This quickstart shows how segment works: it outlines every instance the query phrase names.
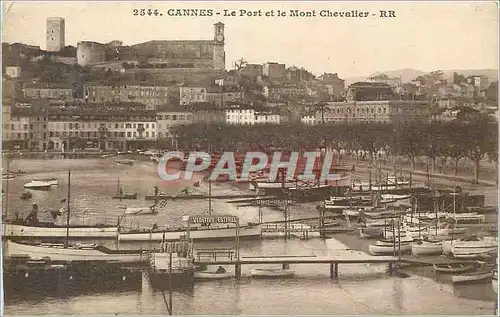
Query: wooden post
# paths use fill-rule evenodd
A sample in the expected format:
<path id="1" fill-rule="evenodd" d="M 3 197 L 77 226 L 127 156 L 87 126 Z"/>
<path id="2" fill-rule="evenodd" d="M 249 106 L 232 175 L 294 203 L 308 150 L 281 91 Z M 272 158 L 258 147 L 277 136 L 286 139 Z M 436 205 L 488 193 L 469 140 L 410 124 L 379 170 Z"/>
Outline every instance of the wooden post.
<path id="1" fill-rule="evenodd" d="M 237 280 L 241 279 L 241 264 L 235 264 L 235 275 L 236 279 L 239 279 Z"/>
<path id="2" fill-rule="evenodd" d="M 289 269 L 289 263 L 283 263 L 282 265 L 282 269 L 285 270 Z"/>
<path id="3" fill-rule="evenodd" d="M 330 278 L 334 278 L 334 263 L 332 263 L 334 262 L 330 263 Z"/>
<path id="4" fill-rule="evenodd" d="M 389 270 L 388 268 L 390 276 L 393 276 L 394 275 L 393 266 L 393 262 L 389 262 Z"/>
<path id="5" fill-rule="evenodd" d="M 336 263 L 338 262 L 334 263 L 334 277 L 337 278 L 338 278 L 338 263 Z"/>

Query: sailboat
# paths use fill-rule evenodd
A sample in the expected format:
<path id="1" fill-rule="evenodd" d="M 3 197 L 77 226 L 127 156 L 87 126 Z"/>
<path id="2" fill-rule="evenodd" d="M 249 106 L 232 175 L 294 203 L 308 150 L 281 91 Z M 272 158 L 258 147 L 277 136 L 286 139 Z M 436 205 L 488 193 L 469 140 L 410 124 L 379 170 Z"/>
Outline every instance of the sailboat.
<path id="1" fill-rule="evenodd" d="M 411 250 L 412 254 L 417 256 L 420 255 L 428 255 L 441 254 L 443 249 L 443 246 L 441 241 L 433 241 L 423 240 L 422 236 L 421 235 L 421 230 L 418 231 L 419 235 L 419 240 L 411 244 Z M 435 207 L 435 211 L 437 214 L 438 210 L 437 207 Z M 439 221 L 439 218 L 436 217 L 436 221 Z M 420 230 L 420 225 L 421 223 L 419 222 L 419 228 Z M 436 224 L 436 231 L 437 229 L 437 222 Z"/>
<path id="2" fill-rule="evenodd" d="M 167 241 L 177 241 L 187 234 L 187 225 L 175 228 L 169 227 L 162 227 L 155 226 L 152 228 L 146 228 L 142 229 L 125 231 L 121 228 L 119 229 L 118 240 L 121 241 L 161 241 L 164 239 Z M 211 240 L 234 239 L 236 233 L 235 226 L 231 224 L 212 224 L 208 225 L 200 224 L 192 224 L 189 230 L 190 239 L 197 240 Z M 256 223 L 247 223 L 249 224 L 239 226 L 239 235 L 240 239 L 247 238 L 260 238 L 262 230 L 261 229 L 261 225 Z M 212 215 L 211 186 L 211 182 L 209 179 L 209 187 L 208 214 Z"/>
<path id="3" fill-rule="evenodd" d="M 96 225 L 92 226 L 84 225 L 69 226 L 69 220 L 70 184 L 70 172 L 68 172 L 68 197 L 60 202 L 67 202 L 68 206 L 67 210 L 68 214 L 68 221 L 66 225 L 58 225 L 53 222 L 43 222 L 38 220 L 38 206 L 33 203 L 33 208 L 29 215 L 24 219 L 8 220 L 4 221 L 4 226 L 2 234 L 3 237 L 20 237 L 25 238 L 29 237 L 44 238 L 65 238 L 69 237 L 78 238 L 116 238 L 118 231 L 117 226 L 111 225 Z M 9 212 L 6 205 L 5 207 L 5 213 Z"/>
<path id="4" fill-rule="evenodd" d="M 124 193 L 120 185 L 120 181 L 118 178 L 117 191 L 116 195 L 112 196 L 113 199 L 129 199 L 133 200 L 137 199 L 138 196 L 137 193 Z"/>

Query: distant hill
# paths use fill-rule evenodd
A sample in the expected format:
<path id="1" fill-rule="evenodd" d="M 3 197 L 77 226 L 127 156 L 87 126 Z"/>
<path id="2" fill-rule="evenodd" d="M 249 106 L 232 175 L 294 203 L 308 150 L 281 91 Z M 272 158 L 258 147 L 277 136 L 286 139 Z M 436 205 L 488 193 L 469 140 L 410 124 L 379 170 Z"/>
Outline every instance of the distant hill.
<path id="1" fill-rule="evenodd" d="M 417 77 L 429 73 L 411 68 L 404 68 L 406 69 L 393 70 L 381 72 L 377 72 L 373 74 L 362 77 L 355 77 L 345 78 L 345 83 L 346 87 L 351 84 L 357 82 L 361 81 L 365 81 L 369 77 L 382 74 L 386 74 L 390 77 L 400 77 L 404 82 L 408 82 Z M 488 77 L 490 82 L 497 81 L 498 79 L 498 70 L 492 69 L 463 69 L 461 70 L 442 70 L 445 78 L 451 78 L 454 72 L 460 73 L 465 76 L 474 75 L 483 75 Z"/>

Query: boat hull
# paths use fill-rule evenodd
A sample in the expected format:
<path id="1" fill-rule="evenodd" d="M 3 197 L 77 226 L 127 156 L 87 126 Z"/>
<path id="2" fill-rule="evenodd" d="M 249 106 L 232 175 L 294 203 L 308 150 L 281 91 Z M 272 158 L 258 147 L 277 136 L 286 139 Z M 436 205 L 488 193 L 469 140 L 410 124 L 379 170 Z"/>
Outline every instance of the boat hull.
<path id="1" fill-rule="evenodd" d="M 473 269 L 474 267 L 474 265 L 464 265 L 456 266 L 454 267 L 450 265 L 445 267 L 436 265 L 434 265 L 434 271 L 437 273 L 447 274 L 448 273 L 463 273 Z"/>
<path id="2" fill-rule="evenodd" d="M 229 279 L 233 277 L 233 274 L 229 273 L 225 273 L 205 272 L 194 272 L 194 279 L 197 280 L 212 280 Z"/>
<path id="3" fill-rule="evenodd" d="M 369 250 L 370 254 L 375 255 L 390 254 L 394 254 L 394 250 L 396 250 L 396 253 L 400 252 L 399 251 L 399 245 L 396 245 L 396 249 L 393 245 L 376 245 L 372 244 L 370 245 L 369 246 Z M 409 244 L 402 244 L 401 247 L 401 251 L 402 253 L 411 251 L 411 245 Z"/>
<path id="4" fill-rule="evenodd" d="M 165 234 L 165 240 L 170 241 L 180 240 L 181 236 L 185 236 L 187 232 L 183 230 L 177 231 L 155 232 L 149 233 L 145 232 L 141 233 L 120 233 L 118 236 L 119 241 L 161 241 Z M 190 230 L 190 239 L 197 240 L 204 240 L 231 239 L 235 239 L 236 235 L 236 230 L 235 226 L 230 228 L 206 229 Z M 260 238 L 262 231 L 260 224 L 255 226 L 243 226 L 239 228 L 239 235 L 240 239 L 249 238 Z"/>
<path id="5" fill-rule="evenodd" d="M 40 245 L 32 245 L 17 243 L 8 240 L 7 245 L 7 256 L 11 257 L 14 255 L 27 255 L 34 259 L 41 259 L 45 257 L 49 257 L 51 261 L 118 261 L 124 263 L 138 263 L 146 261 L 147 257 L 141 253 L 131 254 L 122 253 L 110 254 L 105 253 L 99 250 L 91 249 L 80 249 L 59 247 L 57 248 Z"/>
<path id="6" fill-rule="evenodd" d="M 411 250 L 412 254 L 417 256 L 422 255 L 434 255 L 441 254 L 443 250 L 442 243 L 433 243 L 423 242 L 422 244 L 414 243 L 412 245 Z"/>
<path id="7" fill-rule="evenodd" d="M 455 283 L 469 283 L 480 282 L 484 282 L 492 278 L 493 276 L 493 272 L 484 272 L 486 273 L 469 274 L 457 275 L 453 275 L 452 278 L 452 282 Z"/>
<path id="8" fill-rule="evenodd" d="M 39 227 L 22 225 L 10 224 L 3 224 L 3 231 L 2 235 L 5 237 L 27 237 L 50 238 L 66 238 L 67 232 L 67 227 Z M 76 238 L 116 238 L 118 234 L 118 230 L 117 227 L 105 227 L 101 228 L 97 227 L 70 227 L 69 233 L 69 237 Z"/>

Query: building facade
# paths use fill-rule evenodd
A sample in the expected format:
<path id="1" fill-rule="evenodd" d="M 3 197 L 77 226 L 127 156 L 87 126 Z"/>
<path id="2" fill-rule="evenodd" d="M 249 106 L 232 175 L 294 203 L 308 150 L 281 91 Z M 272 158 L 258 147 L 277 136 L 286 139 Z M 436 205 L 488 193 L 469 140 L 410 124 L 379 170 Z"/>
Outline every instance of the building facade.
<path id="1" fill-rule="evenodd" d="M 46 41 L 46 52 L 58 52 L 62 50 L 65 46 L 65 19 L 58 17 L 47 17 Z"/>
<path id="2" fill-rule="evenodd" d="M 270 79 L 274 79 L 278 80 L 284 78 L 286 74 L 286 66 L 285 64 L 281 64 L 274 62 L 268 62 L 263 65 L 263 70 L 262 74 Z"/>
<path id="3" fill-rule="evenodd" d="M 199 103 L 203 103 L 207 102 L 207 89 L 204 87 L 179 87 L 179 95 L 180 105 L 189 105 Z"/>
<path id="4" fill-rule="evenodd" d="M 374 123 L 387 124 L 391 123 L 395 124 L 413 122 L 428 122 L 430 119 L 430 104 L 426 101 L 386 100 L 388 101 L 366 101 L 344 102 L 329 102 L 321 114 L 321 110 L 316 111 L 316 122 L 322 122 L 323 118 L 325 123 Z"/>
<path id="5" fill-rule="evenodd" d="M 177 126 L 181 125 L 185 125 L 193 123 L 193 113 L 183 108 L 173 108 L 173 107 L 157 113 L 157 139 L 165 139 L 172 140 L 174 136 L 173 136 L 171 132 L 171 128 Z"/>
<path id="6" fill-rule="evenodd" d="M 128 85 L 117 85 L 113 86 L 93 85 L 84 85 L 84 99 L 88 102 L 95 102 L 99 103 L 106 102 L 131 102 L 145 104 L 147 110 L 155 110 L 159 107 L 169 104 L 170 92 L 174 93 L 172 88 L 163 86 L 150 86 Z"/>
<path id="7" fill-rule="evenodd" d="M 24 98 L 28 100 L 39 99 L 59 100 L 64 101 L 68 101 L 68 102 L 73 100 L 73 87 L 52 85 L 47 86 L 43 85 L 31 84 L 24 86 L 23 91 Z"/>
<path id="8" fill-rule="evenodd" d="M 265 98 L 269 100 L 278 101 L 286 100 L 290 98 L 295 98 L 305 96 L 309 94 L 307 88 L 298 86 L 297 85 L 281 86 L 266 85 L 262 89 L 262 93 Z"/>
<path id="9" fill-rule="evenodd" d="M 21 68 L 17 66 L 7 66 L 5 69 L 5 75 L 10 78 L 19 78 L 21 75 Z"/>

